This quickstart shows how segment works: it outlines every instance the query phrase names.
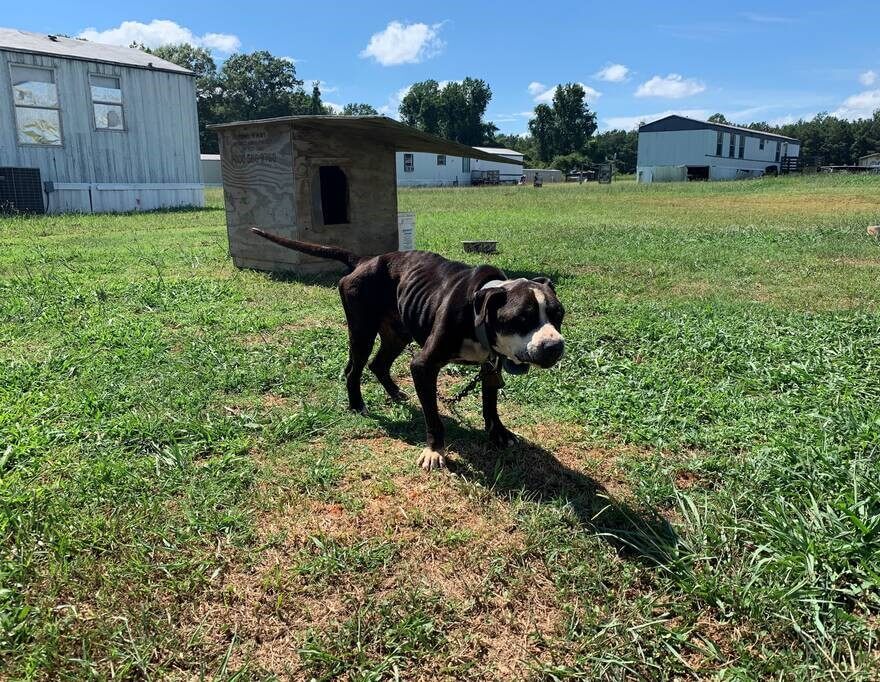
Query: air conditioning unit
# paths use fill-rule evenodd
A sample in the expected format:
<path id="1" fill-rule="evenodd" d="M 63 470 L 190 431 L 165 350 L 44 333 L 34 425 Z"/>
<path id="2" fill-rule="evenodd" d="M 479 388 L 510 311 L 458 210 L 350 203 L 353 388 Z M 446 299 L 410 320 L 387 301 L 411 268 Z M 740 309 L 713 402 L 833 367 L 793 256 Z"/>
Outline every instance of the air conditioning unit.
<path id="1" fill-rule="evenodd" d="M 39 168 L 0 167 L 0 213 L 26 212 L 39 213 L 45 213 L 40 172 Z"/>

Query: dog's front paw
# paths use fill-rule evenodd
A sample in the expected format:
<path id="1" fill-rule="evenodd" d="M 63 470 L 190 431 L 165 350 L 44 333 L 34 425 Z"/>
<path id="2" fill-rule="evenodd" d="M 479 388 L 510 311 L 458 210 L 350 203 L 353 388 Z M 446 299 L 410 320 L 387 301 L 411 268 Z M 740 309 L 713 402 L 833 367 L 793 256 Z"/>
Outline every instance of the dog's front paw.
<path id="1" fill-rule="evenodd" d="M 434 469 L 439 469 L 445 467 L 445 458 L 442 450 L 440 451 L 434 450 L 426 447 L 422 452 L 417 461 L 417 464 L 426 471 L 430 471 Z"/>
<path id="2" fill-rule="evenodd" d="M 518 442 L 518 438 L 504 426 L 500 424 L 489 429 L 488 430 L 489 439 L 492 444 L 496 446 L 505 448 L 514 446 Z"/>

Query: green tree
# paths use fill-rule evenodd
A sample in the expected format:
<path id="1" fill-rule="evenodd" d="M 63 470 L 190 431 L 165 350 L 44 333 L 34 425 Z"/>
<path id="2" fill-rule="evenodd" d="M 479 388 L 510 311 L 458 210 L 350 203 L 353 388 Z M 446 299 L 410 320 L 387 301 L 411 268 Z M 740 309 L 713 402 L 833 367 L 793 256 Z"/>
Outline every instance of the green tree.
<path id="1" fill-rule="evenodd" d="M 149 48 L 135 44 L 133 46 L 189 69 L 195 73 L 199 119 L 200 146 L 202 153 L 216 153 L 219 147 L 216 134 L 205 129 L 208 124 L 299 114 L 330 113 L 321 100 L 319 85 L 315 83 L 310 96 L 302 89 L 303 82 L 297 78 L 294 65 L 290 60 L 276 57 L 265 50 L 248 54 L 234 54 L 227 59 L 219 70 L 209 52 L 205 49 L 186 44 Z"/>
<path id="2" fill-rule="evenodd" d="M 589 108 L 583 86 L 577 83 L 570 83 L 556 87 L 551 105 L 539 104 L 534 111 L 534 116 L 529 122 L 529 129 L 534 139 L 536 156 L 540 162 L 546 163 L 551 161 L 554 157 L 585 153 L 588 141 L 596 129 L 596 115 Z"/>
<path id="3" fill-rule="evenodd" d="M 441 106 L 440 101 L 440 88 L 436 80 L 430 79 L 412 85 L 402 100 L 399 109 L 399 113 L 403 122 L 431 134 L 440 135 Z"/>
<path id="4" fill-rule="evenodd" d="M 416 83 L 412 86 L 402 100 L 399 110 L 403 122 L 426 132 L 438 135 L 464 144 L 477 145 L 493 140 L 498 128 L 490 122 L 484 122 L 485 111 L 493 95 L 486 81 L 469 77 L 460 82 L 450 82 L 441 87 L 434 79 Z"/>
<path id="5" fill-rule="evenodd" d="M 217 83 L 219 92 L 217 105 L 219 118 L 224 121 L 259 119 L 311 112 L 315 104 L 313 91 L 312 97 L 305 95 L 302 86 L 303 82 L 296 77 L 294 64 L 289 60 L 275 57 L 267 51 L 260 51 L 248 54 L 234 54 L 227 59 L 220 70 Z"/>
<path id="6" fill-rule="evenodd" d="M 634 173 L 636 168 L 638 141 L 638 133 L 635 129 L 630 131 L 618 130 L 610 130 L 595 135 L 589 142 L 587 153 L 591 161 L 595 163 L 602 163 L 613 160 L 615 172 L 626 173 Z"/>
<path id="7" fill-rule="evenodd" d="M 553 99 L 553 109 L 556 131 L 555 136 L 556 152 L 560 154 L 581 153 L 584 149 L 587 141 L 597 128 L 596 121 L 596 115 L 590 110 L 586 100 L 586 94 L 583 86 L 578 83 L 570 83 L 557 87 Z"/>
<path id="8" fill-rule="evenodd" d="M 328 113 L 323 104 L 321 98 L 319 83 L 315 81 L 312 88 L 312 91 L 309 103 L 309 114 L 316 115 Z"/>
<path id="9" fill-rule="evenodd" d="M 539 104 L 534 111 L 534 116 L 527 125 L 534 140 L 534 147 L 537 160 L 544 163 L 549 162 L 556 154 L 558 147 L 556 140 L 556 122 L 553 110 L 548 104 Z"/>
<path id="10" fill-rule="evenodd" d="M 351 116 L 374 116 L 378 115 L 378 111 L 371 105 L 364 103 L 350 103 L 343 106 L 342 115 Z"/>
<path id="11" fill-rule="evenodd" d="M 712 115 L 707 119 L 710 122 L 722 124 L 729 124 L 729 122 L 726 118 L 722 113 L 716 113 Z"/>
<path id="12" fill-rule="evenodd" d="M 574 171 L 582 169 L 589 164 L 589 160 L 580 153 L 572 153 L 565 155 L 557 155 L 551 160 L 550 167 L 560 170 L 566 175 Z"/>

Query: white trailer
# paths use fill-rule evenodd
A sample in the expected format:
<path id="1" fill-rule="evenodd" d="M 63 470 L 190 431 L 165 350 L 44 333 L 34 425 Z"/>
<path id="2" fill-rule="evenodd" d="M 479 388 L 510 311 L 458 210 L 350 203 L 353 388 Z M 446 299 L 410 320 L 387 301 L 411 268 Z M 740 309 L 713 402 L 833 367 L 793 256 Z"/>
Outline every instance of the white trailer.
<path id="1" fill-rule="evenodd" d="M 511 159 L 511 163 L 466 157 L 459 157 L 421 152 L 397 152 L 396 165 L 397 186 L 467 186 L 472 184 L 472 178 L 485 172 L 497 171 L 500 183 L 516 183 L 522 175 L 523 154 L 510 149 L 486 147 L 473 147 L 477 152 Z"/>

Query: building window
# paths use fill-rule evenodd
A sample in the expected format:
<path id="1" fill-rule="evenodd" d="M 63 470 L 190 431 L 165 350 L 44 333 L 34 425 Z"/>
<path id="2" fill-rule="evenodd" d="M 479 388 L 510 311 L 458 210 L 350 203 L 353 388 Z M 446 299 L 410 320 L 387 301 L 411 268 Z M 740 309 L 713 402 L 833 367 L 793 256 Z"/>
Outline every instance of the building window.
<path id="1" fill-rule="evenodd" d="M 777 141 L 776 144 L 775 157 L 775 161 L 778 162 L 780 161 L 781 147 L 781 142 Z"/>
<path id="2" fill-rule="evenodd" d="M 319 172 L 320 190 L 323 221 L 323 225 L 330 225 L 345 224 L 349 222 L 348 212 L 349 196 L 347 178 L 344 171 L 338 166 L 319 166 Z"/>
<path id="3" fill-rule="evenodd" d="M 437 165 L 440 166 L 445 166 L 446 164 L 446 155 L 444 154 L 438 154 L 437 157 Z"/>
<path id="4" fill-rule="evenodd" d="M 736 142 L 736 135 L 730 132 L 730 140 L 729 144 L 728 157 L 732 158 L 735 156 Z"/>
<path id="5" fill-rule="evenodd" d="M 765 140 L 764 138 L 760 138 L 759 141 L 759 148 L 761 151 L 765 150 Z"/>
<path id="6" fill-rule="evenodd" d="M 414 172 L 414 153 L 404 153 L 404 172 Z"/>
<path id="7" fill-rule="evenodd" d="M 123 103 L 120 79 L 116 77 L 111 77 L 95 74 L 89 74 L 90 86 L 94 112 L 95 125 L 97 130 L 125 130 L 122 103 Z"/>
<path id="8" fill-rule="evenodd" d="M 744 159 L 745 144 L 746 136 L 741 134 L 739 136 L 739 142 L 738 159 Z"/>
<path id="9" fill-rule="evenodd" d="M 724 133 L 722 131 L 718 131 L 717 134 L 716 150 L 715 155 L 720 157 L 722 155 L 723 147 L 723 137 Z"/>
<path id="10" fill-rule="evenodd" d="M 471 169 L 471 159 L 468 157 L 462 157 L 462 173 L 469 173 Z"/>
<path id="11" fill-rule="evenodd" d="M 54 70 L 20 65 L 11 65 L 11 73 L 16 122 L 17 138 L 19 144 L 62 146 L 61 114 Z"/>

